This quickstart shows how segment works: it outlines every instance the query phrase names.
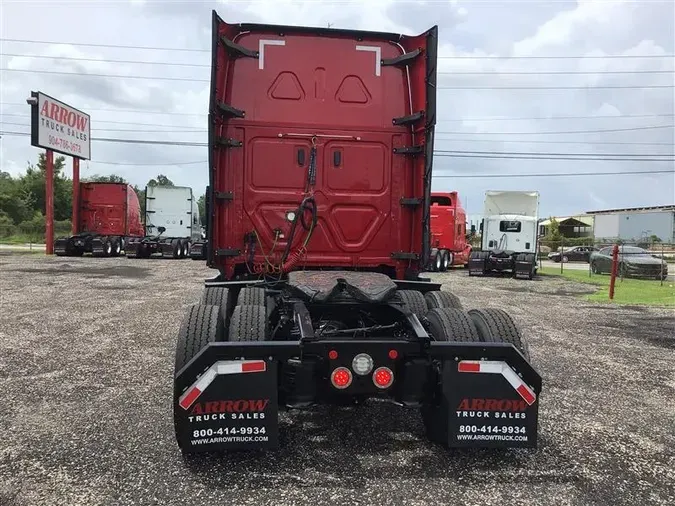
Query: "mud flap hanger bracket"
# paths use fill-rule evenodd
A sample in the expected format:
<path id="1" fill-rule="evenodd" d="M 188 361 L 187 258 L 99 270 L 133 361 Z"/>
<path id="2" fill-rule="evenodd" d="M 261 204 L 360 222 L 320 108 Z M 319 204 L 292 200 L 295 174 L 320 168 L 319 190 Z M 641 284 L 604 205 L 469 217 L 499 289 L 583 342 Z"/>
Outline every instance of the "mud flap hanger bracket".
<path id="1" fill-rule="evenodd" d="M 392 338 L 388 340 L 361 340 L 340 342 L 340 344 L 355 349 L 374 347 L 396 347 L 402 357 L 415 357 L 426 356 L 432 359 L 440 360 L 457 364 L 461 361 L 505 361 L 524 382 L 539 396 L 542 388 L 542 380 L 540 376 L 515 347 L 508 343 L 441 342 L 432 341 L 423 346 L 420 342 L 410 341 L 396 341 Z M 336 341 L 330 340 L 316 340 L 311 338 L 300 341 L 234 342 L 212 342 L 206 346 L 175 375 L 179 388 L 184 388 L 194 381 L 196 371 L 203 372 L 219 360 L 245 359 L 250 360 L 256 359 L 281 361 L 305 354 L 326 356 Z"/>

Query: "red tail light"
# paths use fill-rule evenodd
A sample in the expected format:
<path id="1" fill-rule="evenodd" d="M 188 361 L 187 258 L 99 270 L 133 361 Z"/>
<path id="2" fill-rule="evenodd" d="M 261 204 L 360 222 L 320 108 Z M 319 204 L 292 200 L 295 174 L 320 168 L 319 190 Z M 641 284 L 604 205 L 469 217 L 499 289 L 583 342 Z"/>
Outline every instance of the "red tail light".
<path id="1" fill-rule="evenodd" d="M 390 387 L 393 383 L 394 379 L 394 375 L 391 369 L 387 367 L 378 367 L 373 374 L 373 381 L 376 387 L 383 389 Z"/>
<path id="2" fill-rule="evenodd" d="M 350 370 L 345 367 L 338 367 L 332 372 L 331 377 L 331 382 L 335 388 L 340 389 L 344 389 L 350 386 L 352 382 L 352 374 Z"/>

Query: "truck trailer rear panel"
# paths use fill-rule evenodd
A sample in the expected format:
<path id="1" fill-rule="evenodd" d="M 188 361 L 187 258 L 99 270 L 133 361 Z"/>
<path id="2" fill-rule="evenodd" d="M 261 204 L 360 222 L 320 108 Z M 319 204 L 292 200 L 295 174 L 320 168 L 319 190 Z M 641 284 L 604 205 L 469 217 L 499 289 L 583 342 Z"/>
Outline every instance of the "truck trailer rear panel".
<path id="1" fill-rule="evenodd" d="M 158 252 L 163 257 L 181 259 L 189 257 L 191 244 L 201 238 L 201 231 L 198 205 L 191 188 L 180 186 L 147 186 L 145 192 L 146 197 L 145 216 L 145 237 L 132 239 L 128 242 L 126 254 L 130 258 L 148 258 Z"/>
<path id="2" fill-rule="evenodd" d="M 207 231 L 213 252 L 207 264 L 220 269 L 227 278 L 266 268 L 268 259 L 277 266 L 290 257 L 307 269 L 329 265 L 345 268 L 378 269 L 395 272 L 401 278 L 407 271 L 416 272 L 428 258 L 429 203 L 431 158 L 423 156 L 423 149 L 433 150 L 432 134 L 435 121 L 435 100 L 424 80 L 435 71 L 425 36 L 400 38 L 388 34 L 364 33 L 359 41 L 351 32 L 331 32 L 330 36 L 318 37 L 310 31 L 259 26 L 247 32 L 242 26 L 220 23 L 215 39 L 225 38 L 233 44 L 223 45 L 215 52 L 210 113 L 211 159 L 210 203 L 214 211 Z M 309 222 L 313 213 L 318 217 L 311 231 L 311 248 L 302 247 L 310 228 L 295 220 L 302 213 Z M 417 50 L 419 57 L 408 56 Z"/>
<path id="3" fill-rule="evenodd" d="M 420 411 L 429 439 L 451 447 L 536 447 L 540 377 L 530 364 L 527 345 L 510 315 L 498 309 L 464 311 L 458 297 L 416 274 L 429 262 L 430 189 L 435 117 L 437 27 L 418 36 L 318 28 L 224 23 L 214 11 L 210 135 L 210 185 L 207 207 L 207 263 L 220 274 L 207 282 L 200 301 L 188 308 L 179 329 L 174 368 L 174 427 L 181 452 L 272 449 L 280 445 L 278 412 L 287 409 L 305 409 L 317 404 L 354 405 L 376 398 Z"/>
<path id="4" fill-rule="evenodd" d="M 91 253 L 97 256 L 117 256 L 123 251 L 129 240 L 143 235 L 139 199 L 133 187 L 125 183 L 80 183 L 79 202 L 72 203 L 80 207 L 78 228 L 78 233 L 70 237 L 61 237 L 56 239 L 54 250 L 57 255 L 62 256 L 72 255 L 79 256 L 85 253 Z"/>

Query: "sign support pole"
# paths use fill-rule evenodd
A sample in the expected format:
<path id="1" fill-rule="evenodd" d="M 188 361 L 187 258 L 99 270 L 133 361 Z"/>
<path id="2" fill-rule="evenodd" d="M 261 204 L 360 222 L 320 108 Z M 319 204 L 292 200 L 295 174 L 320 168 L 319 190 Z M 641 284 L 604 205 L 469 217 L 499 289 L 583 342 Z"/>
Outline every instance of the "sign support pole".
<path id="1" fill-rule="evenodd" d="M 72 204 L 72 235 L 76 235 L 78 233 L 79 217 L 79 189 L 80 185 L 79 183 L 80 175 L 79 158 L 73 156 L 73 171 Z"/>
<path id="2" fill-rule="evenodd" d="M 46 227 L 46 255 L 53 255 L 54 251 L 54 231 L 53 227 L 54 215 L 54 162 L 53 151 L 47 148 L 46 153 L 45 199 L 46 211 L 45 221 Z"/>

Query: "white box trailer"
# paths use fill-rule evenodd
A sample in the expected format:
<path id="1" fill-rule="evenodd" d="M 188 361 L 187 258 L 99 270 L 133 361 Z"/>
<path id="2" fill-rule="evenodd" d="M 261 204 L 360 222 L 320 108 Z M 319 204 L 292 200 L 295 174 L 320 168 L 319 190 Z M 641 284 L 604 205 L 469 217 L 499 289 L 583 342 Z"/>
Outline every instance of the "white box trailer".
<path id="1" fill-rule="evenodd" d="M 147 258 L 156 253 L 160 253 L 164 257 L 180 259 L 189 257 L 191 243 L 201 240 L 201 228 L 199 212 L 197 201 L 190 187 L 174 186 L 147 186 L 145 190 L 145 237 L 133 241 L 128 244 L 126 252 L 128 257 L 139 258 Z"/>
<path id="2" fill-rule="evenodd" d="M 531 280 L 536 273 L 537 267 L 539 200 L 539 193 L 535 191 L 501 191 L 489 190 L 485 195 L 483 217 L 481 224 L 481 249 L 472 252 L 469 262 L 469 275 L 483 275 L 495 271 L 511 271 L 515 277 L 525 277 Z"/>

